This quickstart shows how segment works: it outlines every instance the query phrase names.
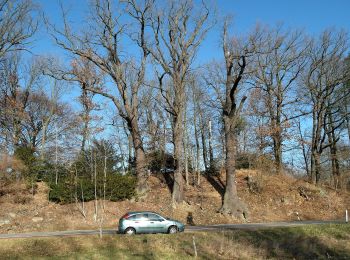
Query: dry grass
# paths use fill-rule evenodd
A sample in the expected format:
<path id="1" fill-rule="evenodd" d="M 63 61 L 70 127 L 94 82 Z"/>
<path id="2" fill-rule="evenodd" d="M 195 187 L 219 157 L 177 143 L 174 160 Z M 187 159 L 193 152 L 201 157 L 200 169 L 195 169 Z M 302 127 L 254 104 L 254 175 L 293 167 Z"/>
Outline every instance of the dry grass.
<path id="1" fill-rule="evenodd" d="M 324 225 L 322 226 L 310 226 L 291 228 L 278 228 L 255 231 L 234 231 L 199 233 L 185 233 L 174 235 L 147 235 L 125 236 L 119 235 L 115 236 L 105 236 L 101 239 L 95 236 L 56 238 L 2 240 L 0 244 L 1 259 L 50 259 L 55 258 L 78 259 L 194 259 L 193 236 L 195 237 L 198 253 L 198 259 L 330 259 L 350 259 L 350 225 Z"/>

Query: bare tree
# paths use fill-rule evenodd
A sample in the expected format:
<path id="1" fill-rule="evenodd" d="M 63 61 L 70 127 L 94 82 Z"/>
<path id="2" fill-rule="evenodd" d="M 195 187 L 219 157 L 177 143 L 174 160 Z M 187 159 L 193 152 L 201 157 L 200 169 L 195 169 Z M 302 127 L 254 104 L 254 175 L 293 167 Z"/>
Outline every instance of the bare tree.
<path id="1" fill-rule="evenodd" d="M 33 36 L 37 29 L 38 23 L 32 16 L 33 13 L 36 9 L 32 1 L 28 0 L 0 0 L 0 59 L 2 59 L 7 52 L 12 51 L 24 50 L 25 46 L 28 42 L 29 38 Z"/>
<path id="2" fill-rule="evenodd" d="M 264 101 L 265 111 L 258 112 L 268 116 L 269 120 L 269 125 L 268 134 L 272 141 L 273 154 L 276 168 L 276 172 L 281 173 L 283 164 L 283 143 L 287 137 L 287 131 L 290 126 L 290 121 L 298 116 L 294 111 L 298 100 L 296 94 L 296 82 L 305 65 L 306 53 L 308 46 L 307 40 L 302 32 L 296 30 L 294 31 L 288 30 L 284 31 L 282 27 L 276 27 L 275 29 L 271 29 L 264 31 L 264 50 L 257 55 L 254 85 L 262 90 L 260 98 Z"/>
<path id="3" fill-rule="evenodd" d="M 325 149 L 331 146 L 337 140 L 330 141 L 333 139 L 332 132 L 344 123 L 340 121 L 336 122 L 332 119 L 332 110 L 336 104 L 345 98 L 349 94 L 338 90 L 346 80 L 348 76 L 344 67 L 343 58 L 348 47 L 347 36 L 344 32 L 333 32 L 329 31 L 324 31 L 319 40 L 313 42 L 309 52 L 309 62 L 307 71 L 304 74 L 302 79 L 307 91 L 302 92 L 307 98 L 306 102 L 311 105 L 312 121 L 311 159 L 311 163 L 310 180 L 319 184 L 321 177 L 321 156 Z M 328 134 L 330 143 L 325 143 Z"/>
<path id="4" fill-rule="evenodd" d="M 209 16 L 209 10 L 203 1 L 198 9 L 201 10 L 199 14 L 194 14 L 194 5 L 192 1 L 178 1 L 172 0 L 165 6 L 162 5 L 163 11 L 159 11 L 153 17 L 151 25 L 155 42 L 149 46 L 149 51 L 154 59 L 163 69 L 163 74 L 159 76 L 160 90 L 167 104 L 167 111 L 172 115 L 174 151 L 176 165 L 172 198 L 174 203 L 181 203 L 183 200 L 183 169 L 184 171 L 183 140 L 184 134 L 183 123 L 185 104 L 185 91 L 186 83 L 191 64 L 200 45 L 210 27 L 206 26 Z M 173 96 L 172 100 L 163 85 L 163 80 L 166 74 L 171 80 L 170 85 Z"/>
<path id="5" fill-rule="evenodd" d="M 346 126 L 348 138 L 349 143 L 350 141 L 350 111 L 349 107 L 350 103 L 350 98 L 348 95 L 343 101 L 343 105 L 341 109 L 341 113 L 342 113 L 346 121 Z M 345 65 L 345 71 L 350 74 L 350 56 L 348 55 L 345 59 L 344 61 Z M 348 90 L 350 87 L 350 79 L 345 82 L 345 86 Z"/>
<path id="6" fill-rule="evenodd" d="M 86 143 L 91 133 L 90 126 L 92 119 L 91 113 L 96 108 L 96 104 L 94 104 L 93 100 L 95 93 L 87 90 L 89 88 L 94 89 L 102 84 L 103 76 L 96 71 L 96 67 L 87 59 L 81 58 L 80 61 L 74 62 L 72 68 L 72 73 L 80 86 L 81 90 L 81 94 L 79 98 L 79 102 L 80 102 L 83 108 L 82 112 L 81 117 L 83 124 L 81 134 L 82 138 L 81 143 L 81 151 L 85 151 Z"/>
<path id="7" fill-rule="evenodd" d="M 235 177 L 236 147 L 236 128 L 243 105 L 247 96 L 243 96 L 237 108 L 237 95 L 238 87 L 241 81 L 246 68 L 247 49 L 239 49 L 233 45 L 233 41 L 228 38 L 227 31 L 227 22 L 224 26 L 223 39 L 223 49 L 226 65 L 225 100 L 223 104 L 223 116 L 225 136 L 226 152 L 226 184 L 223 204 L 220 211 L 226 214 L 232 214 L 236 216 L 246 217 L 247 211 L 246 207 L 243 202 L 239 198 L 237 192 Z M 238 74 L 234 74 L 236 69 L 238 70 Z"/>
<path id="8" fill-rule="evenodd" d="M 199 138 L 202 144 L 202 158 L 204 166 L 206 173 L 210 167 L 208 163 L 207 135 L 207 127 L 206 122 L 208 118 L 206 114 L 207 109 L 206 109 L 205 105 L 207 102 L 207 94 L 204 90 L 200 88 L 200 84 L 199 78 L 193 75 L 189 81 L 190 87 L 192 94 L 192 100 L 194 125 L 195 129 L 194 129 L 196 141 L 197 151 L 197 164 L 199 164 L 200 142 L 199 143 Z M 199 165 L 197 167 L 199 170 Z"/>
<path id="9" fill-rule="evenodd" d="M 117 93 L 113 90 L 106 86 L 86 86 L 86 90 L 102 96 L 111 100 L 117 109 L 118 113 L 126 123 L 132 139 L 136 159 L 137 191 L 138 195 L 144 195 L 147 190 L 147 168 L 144 149 L 138 122 L 139 116 L 139 96 L 140 88 L 144 83 L 147 57 L 149 53 L 146 47 L 145 31 L 149 12 L 153 4 L 153 0 L 148 0 L 141 4 L 133 0 L 127 1 L 119 1 L 125 3 L 124 7 L 120 13 L 112 0 L 107 1 L 95 0 L 91 7 L 91 11 L 90 28 L 85 32 L 81 34 L 73 32 L 68 23 L 65 12 L 63 12 L 64 24 L 63 30 L 60 30 L 53 26 L 50 26 L 53 37 L 58 45 L 72 54 L 90 61 L 108 76 L 113 83 Z M 134 42 L 141 52 L 140 57 L 135 59 L 127 57 L 123 55 L 121 43 L 126 39 L 130 39 Z M 123 12 L 128 14 L 135 22 L 135 27 L 127 29 L 134 32 L 128 35 L 126 32 L 127 25 L 120 16 Z"/>
<path id="10" fill-rule="evenodd" d="M 66 136 L 72 138 L 75 127 L 76 118 L 69 105 L 59 100 L 56 94 L 50 97 L 46 94 L 48 89 L 47 82 L 43 79 L 42 68 L 42 59 L 34 59 L 29 62 L 28 66 L 19 65 L 19 60 L 16 56 L 11 58 L 7 55 L 8 59 L 3 61 L 3 70 L 1 70 L 2 79 L 0 89 L 0 125 L 1 137 L 5 138 L 6 147 L 9 152 L 14 152 L 17 148 L 24 147 L 30 148 L 34 152 L 40 152 L 41 158 L 49 160 L 55 155 L 61 158 L 65 156 L 69 157 L 69 150 L 62 154 L 58 154 L 63 144 L 70 145 L 70 140 L 63 138 L 57 142 L 59 136 Z M 54 152 L 45 152 L 51 149 L 54 142 Z"/>
<path id="11" fill-rule="evenodd" d="M 3 135 L 6 140 L 7 148 L 13 150 L 20 145 L 20 140 L 21 130 L 20 126 L 29 93 L 29 91 L 21 91 L 21 87 L 19 84 L 19 59 L 18 55 L 9 55 L 1 62 L 2 70 L 0 71 L 1 75 L 1 99 L 0 122 Z"/>
<path id="12" fill-rule="evenodd" d="M 56 65 L 56 66 L 51 65 L 43 72 L 54 78 L 54 87 L 58 84 L 57 80 L 63 80 L 72 83 L 76 82 L 81 90 L 81 94 L 79 98 L 79 102 L 82 107 L 82 111 L 80 117 L 82 124 L 81 137 L 81 151 L 85 150 L 87 140 L 88 140 L 91 133 L 91 129 L 90 125 L 92 120 L 91 114 L 93 110 L 97 110 L 98 105 L 94 103 L 93 100 L 95 93 L 91 91 L 88 91 L 89 87 L 91 89 L 99 88 L 103 83 L 104 74 L 98 71 L 96 66 L 89 60 L 83 57 L 79 57 L 78 59 L 74 59 L 71 63 L 71 68 L 67 69 L 61 68 L 60 67 L 58 60 L 52 59 L 48 59 L 48 63 L 49 62 Z"/>
<path id="13" fill-rule="evenodd" d="M 47 108 L 48 100 L 46 95 L 36 90 L 42 75 L 40 69 L 40 62 L 36 59 L 31 60 L 27 66 L 20 65 L 20 59 L 18 55 L 8 55 L 2 63 L 3 68 L 1 71 L 2 76 L 1 85 L 1 97 L 2 101 L 0 103 L 1 109 L 0 113 L 1 121 L 1 126 L 6 136 L 9 136 L 8 141 L 14 149 L 21 145 L 28 145 L 35 148 L 39 140 L 37 138 L 42 128 L 42 123 L 40 118 Z"/>
<path id="14" fill-rule="evenodd" d="M 247 97 L 244 93 L 239 95 L 239 91 L 243 89 L 244 83 L 247 79 L 247 76 L 251 74 L 250 64 L 252 64 L 255 52 L 260 43 L 261 35 L 261 30 L 256 30 L 245 38 L 234 38 L 228 36 L 228 19 L 226 19 L 224 25 L 223 32 L 222 45 L 225 61 L 225 67 L 222 72 L 218 71 L 219 66 L 215 63 L 213 70 L 217 72 L 216 75 L 222 75 L 213 78 L 206 81 L 213 87 L 216 93 L 216 100 L 222 111 L 222 118 L 224 126 L 224 131 L 226 182 L 225 192 L 222 206 L 220 210 L 223 214 L 231 214 L 237 217 L 247 217 L 248 211 L 246 205 L 239 199 L 236 184 L 236 173 L 235 168 L 236 164 L 237 138 L 243 105 Z M 236 101 L 240 98 L 240 101 Z"/>
<path id="15" fill-rule="evenodd" d="M 48 103 L 46 107 L 47 109 L 47 113 L 42 116 L 42 127 L 41 144 L 41 148 L 40 155 L 42 160 L 46 159 L 45 158 L 45 148 L 48 134 L 49 126 L 50 125 L 52 121 L 54 116 L 58 114 L 63 110 L 59 101 L 60 96 L 62 88 L 61 87 L 62 85 L 58 80 L 50 78 L 48 82 L 50 90 L 50 96 L 48 96 Z"/>
<path id="16" fill-rule="evenodd" d="M 199 133 L 197 123 L 197 114 L 196 107 L 194 104 L 193 122 L 194 128 L 195 146 L 196 155 L 195 158 L 195 172 L 197 176 L 197 184 L 199 187 L 200 183 L 200 170 L 199 166 L 200 158 L 200 152 L 199 137 Z M 196 99 L 196 95 L 194 90 L 193 92 L 193 101 L 197 100 Z M 193 87 L 192 89 L 194 89 Z"/>
<path id="17" fill-rule="evenodd" d="M 152 89 L 146 89 L 147 94 L 143 95 L 142 104 L 143 117 L 144 117 L 143 127 L 145 130 L 145 134 L 147 138 L 146 145 L 147 143 L 147 149 L 152 152 L 159 152 L 163 153 L 165 150 L 163 143 L 162 137 L 163 133 L 163 128 L 167 126 L 164 125 L 164 111 L 159 101 L 160 97 L 160 93 L 154 93 Z"/>

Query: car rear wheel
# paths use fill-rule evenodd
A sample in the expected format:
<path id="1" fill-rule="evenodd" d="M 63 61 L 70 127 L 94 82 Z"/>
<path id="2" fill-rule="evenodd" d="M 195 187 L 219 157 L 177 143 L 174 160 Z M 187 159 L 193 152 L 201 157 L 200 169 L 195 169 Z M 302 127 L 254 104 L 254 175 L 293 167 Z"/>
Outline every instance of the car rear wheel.
<path id="1" fill-rule="evenodd" d="M 127 227 L 129 228 L 125 229 L 124 233 L 128 235 L 134 235 L 136 232 L 137 231 L 133 228 L 131 227 Z"/>
<path id="2" fill-rule="evenodd" d="M 178 232 L 178 230 L 176 226 L 170 226 L 168 230 L 169 235 L 170 234 L 174 234 Z"/>

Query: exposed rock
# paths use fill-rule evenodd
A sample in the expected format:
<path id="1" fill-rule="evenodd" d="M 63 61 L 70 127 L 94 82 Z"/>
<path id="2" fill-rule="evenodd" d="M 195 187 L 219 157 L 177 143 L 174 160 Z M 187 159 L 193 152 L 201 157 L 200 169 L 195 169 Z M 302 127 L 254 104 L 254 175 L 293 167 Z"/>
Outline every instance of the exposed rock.
<path id="1" fill-rule="evenodd" d="M 16 214 L 11 212 L 12 213 L 8 213 L 8 214 L 11 218 L 15 218 L 17 215 Z"/>
<path id="2" fill-rule="evenodd" d="M 10 220 L 6 219 L 0 219 L 0 226 L 2 226 L 10 223 Z"/>
<path id="3" fill-rule="evenodd" d="M 33 217 L 32 220 L 34 222 L 39 222 L 43 221 L 43 218 L 41 217 Z"/>

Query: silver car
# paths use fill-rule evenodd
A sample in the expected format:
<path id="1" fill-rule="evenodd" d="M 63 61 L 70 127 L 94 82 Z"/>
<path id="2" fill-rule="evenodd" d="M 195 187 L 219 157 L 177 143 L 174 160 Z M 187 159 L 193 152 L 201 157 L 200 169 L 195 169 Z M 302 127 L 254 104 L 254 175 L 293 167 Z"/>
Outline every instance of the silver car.
<path id="1" fill-rule="evenodd" d="M 183 232 L 185 227 L 184 228 L 184 224 L 176 220 L 169 219 L 162 216 L 154 212 L 146 211 L 139 211 L 135 212 L 129 212 L 124 215 L 119 221 L 118 232 L 124 234 L 129 234 L 129 235 L 137 233 L 166 233 L 173 234 L 179 232 Z"/>

